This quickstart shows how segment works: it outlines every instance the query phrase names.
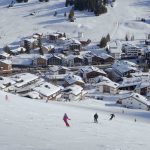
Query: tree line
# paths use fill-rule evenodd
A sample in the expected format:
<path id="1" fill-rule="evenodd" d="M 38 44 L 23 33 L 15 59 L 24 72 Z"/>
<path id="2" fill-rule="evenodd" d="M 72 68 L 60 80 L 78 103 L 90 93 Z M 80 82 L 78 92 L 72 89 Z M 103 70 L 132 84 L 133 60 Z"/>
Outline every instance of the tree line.
<path id="1" fill-rule="evenodd" d="M 106 5 L 108 2 L 108 0 L 66 0 L 65 6 L 68 7 L 66 6 L 72 5 L 70 6 L 74 5 L 74 9 L 76 10 L 80 10 L 81 11 L 86 10 L 92 12 L 94 12 L 95 15 L 98 16 L 101 14 L 105 13 L 107 12 L 107 8 Z"/>

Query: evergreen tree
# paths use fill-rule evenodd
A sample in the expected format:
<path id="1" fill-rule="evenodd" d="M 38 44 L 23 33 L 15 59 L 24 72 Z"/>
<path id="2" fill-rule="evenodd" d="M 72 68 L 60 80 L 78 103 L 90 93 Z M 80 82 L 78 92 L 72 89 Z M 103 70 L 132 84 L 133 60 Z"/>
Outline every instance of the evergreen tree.
<path id="1" fill-rule="evenodd" d="M 42 47 L 39 48 L 39 53 L 40 55 L 44 55 L 44 53 L 42 49 Z"/>
<path id="2" fill-rule="evenodd" d="M 128 34 L 126 34 L 125 39 L 125 41 L 129 41 L 129 37 Z"/>
<path id="3" fill-rule="evenodd" d="M 25 3 L 29 2 L 27 1 L 29 0 L 24 0 Z"/>
<path id="4" fill-rule="evenodd" d="M 4 51 L 9 54 L 11 54 L 11 51 L 9 46 L 7 45 L 3 47 L 3 51 Z"/>
<path id="5" fill-rule="evenodd" d="M 24 2 L 24 0 L 16 0 L 16 2 L 20 3 Z"/>
<path id="6" fill-rule="evenodd" d="M 38 47 L 42 47 L 42 41 L 41 37 L 39 37 L 38 42 Z"/>
<path id="7" fill-rule="evenodd" d="M 66 11 L 64 14 L 64 17 L 68 16 L 67 15 Z"/>
<path id="8" fill-rule="evenodd" d="M 131 36 L 131 41 L 134 41 L 134 35 Z"/>
<path id="9" fill-rule="evenodd" d="M 57 16 L 57 11 L 55 11 L 54 16 Z"/>
<path id="10" fill-rule="evenodd" d="M 148 39 L 150 39 L 150 34 L 148 34 Z"/>
<path id="11" fill-rule="evenodd" d="M 107 43 L 107 39 L 104 37 L 103 36 L 100 42 L 100 48 L 102 48 L 106 47 Z"/>
<path id="12" fill-rule="evenodd" d="M 110 40 L 110 34 L 107 34 L 106 39 L 108 43 Z"/>
<path id="13" fill-rule="evenodd" d="M 74 20 L 74 11 L 73 7 L 70 11 L 69 16 L 68 17 L 69 21 L 73 22 Z"/>
<path id="14" fill-rule="evenodd" d="M 69 1 L 69 0 L 66 0 L 65 5 L 67 8 L 70 2 Z"/>

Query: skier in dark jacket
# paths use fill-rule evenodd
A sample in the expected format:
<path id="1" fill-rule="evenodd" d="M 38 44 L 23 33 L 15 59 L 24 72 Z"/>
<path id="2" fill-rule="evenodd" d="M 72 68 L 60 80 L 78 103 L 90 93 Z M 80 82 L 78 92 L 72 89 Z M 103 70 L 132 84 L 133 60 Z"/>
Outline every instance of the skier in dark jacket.
<path id="1" fill-rule="evenodd" d="M 109 120 L 111 120 L 116 116 L 114 114 L 110 114 L 110 116 L 111 116 Z"/>
<path id="2" fill-rule="evenodd" d="M 94 114 L 94 123 L 98 123 L 98 114 L 96 114 L 98 113 Z"/>

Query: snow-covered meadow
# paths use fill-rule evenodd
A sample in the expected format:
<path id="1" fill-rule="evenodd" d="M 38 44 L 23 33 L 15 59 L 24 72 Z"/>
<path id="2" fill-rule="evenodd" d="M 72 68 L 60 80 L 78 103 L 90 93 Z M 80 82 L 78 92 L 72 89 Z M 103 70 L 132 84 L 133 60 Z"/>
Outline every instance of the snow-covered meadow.
<path id="1" fill-rule="evenodd" d="M 75 13 L 76 21 L 73 23 L 68 22 L 66 17 L 64 17 L 64 11 L 68 14 L 71 8 L 69 7 L 65 8 L 65 0 L 51 0 L 47 3 L 41 3 L 36 0 L 29 0 L 29 3 L 16 4 L 11 8 L 7 8 L 11 1 L 12 0 L 1 0 L 0 3 L 0 47 L 4 46 L 5 44 L 9 44 L 13 42 L 18 41 L 23 37 L 31 35 L 36 32 L 41 32 L 43 33 L 59 31 L 68 33 L 66 34 L 73 37 L 78 37 L 78 32 L 83 32 L 85 38 L 89 38 L 96 42 L 100 40 L 102 36 L 106 36 L 109 32 L 113 39 L 117 39 L 124 38 L 127 33 L 131 35 L 133 34 L 135 35 L 135 39 L 140 38 L 145 38 L 146 34 L 150 32 L 150 26 L 149 22 L 150 18 L 149 14 L 150 0 L 117 0 L 117 1 L 114 7 L 108 6 L 108 13 L 97 17 L 94 16 L 93 13 L 89 13 L 85 11 L 81 12 L 76 11 Z M 137 18 L 142 18 L 142 17 L 147 19 L 149 21 L 145 22 L 136 21 Z M 56 10 L 58 14 L 55 18 L 54 13 Z M 35 15 L 30 15 L 31 13 L 35 13 Z"/>

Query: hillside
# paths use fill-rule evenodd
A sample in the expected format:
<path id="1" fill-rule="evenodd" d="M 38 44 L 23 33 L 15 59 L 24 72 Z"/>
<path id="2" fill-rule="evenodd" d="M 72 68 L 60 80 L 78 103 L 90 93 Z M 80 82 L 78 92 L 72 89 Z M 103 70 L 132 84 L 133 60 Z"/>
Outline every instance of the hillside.
<path id="1" fill-rule="evenodd" d="M 90 149 L 99 150 L 99 149 L 104 150 L 134 150 L 132 149 L 140 150 L 144 148 L 144 150 L 149 150 L 150 145 L 149 140 L 149 131 L 150 133 L 149 122 L 150 114 L 147 112 L 136 110 L 131 111 L 124 108 L 125 113 L 123 115 L 120 108 L 113 108 L 105 107 L 104 103 L 99 101 L 89 100 L 81 102 L 61 103 L 56 102 L 52 102 L 46 103 L 42 101 L 36 101 L 15 96 L 11 95 L 8 95 L 8 101 L 5 100 L 5 93 L 0 92 L 1 97 L 0 104 L 0 122 L 1 120 L 0 129 L 0 144 L 1 150 L 44 150 L 52 149 L 59 150 L 64 150 L 68 149 L 75 150 L 75 149 L 82 150 Z M 71 119 L 70 123 L 72 127 L 66 128 L 62 119 L 65 112 Z M 99 123 L 94 125 L 93 121 L 93 115 L 96 111 L 99 115 Z M 111 112 L 115 112 L 116 116 L 112 121 L 108 120 Z M 133 122 L 136 116 L 137 122 Z"/>
<path id="2" fill-rule="evenodd" d="M 30 0 L 29 3 L 16 4 L 11 8 L 5 8 L 10 4 L 11 0 L 1 0 L 0 5 L 0 21 L 1 19 L 0 28 L 0 47 L 15 41 L 19 41 L 22 37 L 30 35 L 35 32 L 42 32 L 44 33 L 56 31 L 60 31 L 65 32 L 73 37 L 77 37 L 78 32 L 83 32 L 85 38 L 90 38 L 95 41 L 99 41 L 100 38 L 110 32 L 112 38 L 116 39 L 120 38 L 124 38 L 126 33 L 135 34 L 135 38 L 140 38 L 144 37 L 145 39 L 145 34 L 149 32 L 150 28 L 149 22 L 143 23 L 144 22 L 134 21 L 138 18 L 142 18 L 143 17 L 149 20 L 149 8 L 150 4 L 149 0 L 145 0 L 143 3 L 143 0 L 118 0 L 113 8 L 108 5 L 108 13 L 97 17 L 94 16 L 93 13 L 89 13 L 85 11 L 81 12 L 76 11 L 75 13 L 76 21 L 73 23 L 68 22 L 64 16 L 64 12 L 69 12 L 70 8 L 65 6 L 65 0 L 52 0 L 47 3 L 41 3 L 36 0 Z M 59 14 L 55 17 L 53 16 L 56 10 Z M 30 15 L 31 13 L 35 13 L 35 15 Z"/>

